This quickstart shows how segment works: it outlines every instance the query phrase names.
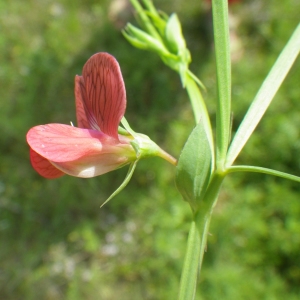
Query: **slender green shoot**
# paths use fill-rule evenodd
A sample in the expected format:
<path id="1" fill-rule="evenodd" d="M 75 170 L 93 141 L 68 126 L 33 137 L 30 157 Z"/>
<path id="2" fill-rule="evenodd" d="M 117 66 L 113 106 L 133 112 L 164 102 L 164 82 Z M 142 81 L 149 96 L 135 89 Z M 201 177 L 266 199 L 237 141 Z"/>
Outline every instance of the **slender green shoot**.
<path id="1" fill-rule="evenodd" d="M 233 166 L 229 167 L 226 171 L 227 174 L 237 172 L 251 172 L 262 173 L 270 175 L 279 177 L 290 180 L 298 182 L 300 182 L 300 177 L 283 172 L 267 168 L 255 166 L 239 165 L 235 166 Z"/>
<path id="2" fill-rule="evenodd" d="M 226 162 L 227 167 L 231 166 L 242 149 L 248 140 L 263 116 L 270 104 L 283 81 L 300 52 L 300 22 L 299 24 L 273 66 L 258 92 L 247 112 L 234 137 L 229 149 Z"/>

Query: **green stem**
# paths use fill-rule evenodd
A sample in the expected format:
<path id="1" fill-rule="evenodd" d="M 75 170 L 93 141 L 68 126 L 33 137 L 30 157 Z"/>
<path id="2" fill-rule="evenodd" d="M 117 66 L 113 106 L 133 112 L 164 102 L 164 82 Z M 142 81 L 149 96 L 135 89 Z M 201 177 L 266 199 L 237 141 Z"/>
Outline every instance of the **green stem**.
<path id="1" fill-rule="evenodd" d="M 230 129 L 231 117 L 231 63 L 229 41 L 228 9 L 228 5 L 227 0 L 213 0 L 212 3 L 213 20 L 214 34 L 215 51 L 216 61 L 217 83 L 218 96 L 216 118 L 216 165 L 218 170 L 223 170 L 224 168 L 229 141 L 231 128 Z"/>
<path id="2" fill-rule="evenodd" d="M 195 295 L 199 265 L 199 260 L 200 256 L 199 255 L 200 251 L 201 239 L 201 235 L 196 225 L 196 221 L 194 219 L 191 224 L 187 245 L 184 263 L 182 271 L 181 278 L 179 294 L 179 300 L 187 300 L 194 299 Z"/>
<path id="3" fill-rule="evenodd" d="M 148 11 L 155 15 L 159 15 L 158 14 L 152 2 L 152 1 L 147 0 L 143 0 L 143 2 L 145 6 Z"/>
<path id="4" fill-rule="evenodd" d="M 149 18 L 145 12 L 143 8 L 137 0 L 130 0 L 131 3 L 137 12 L 139 18 L 141 18 L 143 25 L 144 23 L 145 28 L 149 34 L 153 36 L 153 37 L 161 42 L 162 42 L 161 38 L 154 26 L 152 24 Z"/>
<path id="5" fill-rule="evenodd" d="M 191 300 L 195 299 L 195 295 L 198 278 L 198 274 L 200 274 L 203 258 L 206 247 L 207 237 L 212 213 L 218 198 L 219 191 L 225 175 L 224 173 L 220 174 L 215 173 L 213 175 L 205 196 L 198 212 L 195 214 L 191 224 L 188 240 L 185 258 L 181 276 L 179 295 L 179 300 Z"/>
<path id="6" fill-rule="evenodd" d="M 212 178 L 208 187 L 202 203 L 201 204 L 196 215 L 196 220 L 198 228 L 202 233 L 200 253 L 200 259 L 199 268 L 201 269 L 203 257 L 206 248 L 206 244 L 209 227 L 210 222 L 213 210 L 217 202 L 220 189 L 224 179 L 227 173 L 219 173 L 215 172 L 212 176 Z"/>

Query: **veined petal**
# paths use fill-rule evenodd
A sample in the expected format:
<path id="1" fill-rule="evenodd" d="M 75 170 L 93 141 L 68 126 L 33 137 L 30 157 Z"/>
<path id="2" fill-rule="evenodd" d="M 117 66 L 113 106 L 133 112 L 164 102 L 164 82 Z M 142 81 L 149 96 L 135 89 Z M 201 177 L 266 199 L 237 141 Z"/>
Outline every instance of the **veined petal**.
<path id="1" fill-rule="evenodd" d="M 126 92 L 120 68 L 118 63 L 114 57 L 107 53 L 97 53 L 90 58 L 84 66 L 82 77 L 77 76 L 75 80 L 75 87 L 76 105 L 80 110 L 77 114 L 78 122 L 80 126 L 86 126 L 85 121 L 82 120 L 87 120 L 90 126 L 89 128 L 98 129 L 97 126 L 104 133 L 118 140 L 118 126 L 125 112 L 126 106 Z M 82 106 L 84 108 L 85 116 L 82 112 Z"/>
<path id="2" fill-rule="evenodd" d="M 30 147 L 30 157 L 31 163 L 34 169 L 42 176 L 49 179 L 54 179 L 63 176 L 65 173 L 53 166 L 48 160 L 41 156 L 36 152 L 32 149 Z"/>
<path id="3" fill-rule="evenodd" d="M 84 86 L 83 79 L 83 77 L 81 76 L 76 75 L 75 78 L 75 103 L 76 109 L 77 125 L 79 128 L 94 129 L 99 130 L 99 125 L 98 127 L 96 120 L 92 117 L 94 116 L 90 116 L 90 122 L 86 115 L 83 99 L 83 97 L 86 97 L 85 89 L 80 86 Z"/>

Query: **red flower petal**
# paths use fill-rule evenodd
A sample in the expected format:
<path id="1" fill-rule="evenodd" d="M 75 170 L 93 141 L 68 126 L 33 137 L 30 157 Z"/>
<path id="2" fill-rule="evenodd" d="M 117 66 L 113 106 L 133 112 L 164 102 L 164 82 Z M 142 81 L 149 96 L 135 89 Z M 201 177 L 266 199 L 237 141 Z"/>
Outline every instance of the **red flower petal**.
<path id="1" fill-rule="evenodd" d="M 30 157 L 31 163 L 34 169 L 42 176 L 46 178 L 51 179 L 57 178 L 62 176 L 66 173 L 64 173 L 52 165 L 48 160 L 41 156 L 33 150 L 30 147 Z"/>
<path id="2" fill-rule="evenodd" d="M 99 130 L 99 126 L 96 124 L 94 125 L 98 126 L 95 128 L 91 127 L 85 112 L 84 103 L 82 97 L 82 93 L 84 93 L 84 97 L 86 97 L 85 91 L 84 87 L 82 90 L 81 85 L 84 85 L 82 76 L 75 75 L 75 100 L 76 110 L 77 124 L 79 128 L 94 129 L 95 129 Z"/>
<path id="3" fill-rule="evenodd" d="M 72 126 L 61 124 L 48 124 L 46 125 L 37 126 L 30 129 L 27 134 L 27 142 L 33 150 L 50 161 L 59 162 L 73 161 L 85 156 L 96 155 L 100 153 L 106 153 L 110 152 L 112 147 L 119 145 L 119 141 L 99 131 L 77 128 Z"/>
<path id="4" fill-rule="evenodd" d="M 79 124 L 86 126 L 83 120 L 88 120 L 90 128 L 97 129 L 97 124 L 101 131 L 110 136 L 118 140 L 118 126 L 125 112 L 126 106 L 126 94 L 123 80 L 119 65 L 115 58 L 109 54 L 105 53 L 97 53 L 91 57 L 83 67 L 83 71 L 82 78 L 77 78 L 75 79 L 77 86 L 75 89 L 77 107 L 81 110 L 77 113 L 77 117 Z M 83 106 L 85 113 L 85 117 L 81 111 Z"/>
<path id="5" fill-rule="evenodd" d="M 50 178 L 55 175 L 48 174 L 44 169 L 48 169 L 52 172 L 54 166 L 61 171 L 70 175 L 80 177 L 91 177 L 103 174 L 121 167 L 136 159 L 136 154 L 129 141 L 124 141 L 121 143 L 117 140 L 99 131 L 78 128 L 62 124 L 48 124 L 31 128 L 27 134 L 27 142 L 31 146 L 33 166 L 42 176 Z"/>

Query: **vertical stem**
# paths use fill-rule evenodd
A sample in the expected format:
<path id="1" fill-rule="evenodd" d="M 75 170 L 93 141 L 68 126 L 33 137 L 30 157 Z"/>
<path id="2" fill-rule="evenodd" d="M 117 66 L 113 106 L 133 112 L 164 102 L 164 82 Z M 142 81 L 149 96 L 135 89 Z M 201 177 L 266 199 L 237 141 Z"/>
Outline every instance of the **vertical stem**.
<path id="1" fill-rule="evenodd" d="M 198 212 L 195 214 L 191 224 L 183 268 L 181 276 L 179 295 L 178 300 L 191 300 L 195 299 L 195 296 L 198 278 L 198 274 L 200 274 L 203 258 L 206 247 L 207 238 L 211 216 L 216 203 L 220 188 L 224 178 L 224 174 L 214 174 L 208 188 L 202 204 Z"/>
<path id="2" fill-rule="evenodd" d="M 200 256 L 199 267 L 199 274 L 201 269 L 203 258 L 206 247 L 208 233 L 211 217 L 215 206 L 217 202 L 220 189 L 224 179 L 226 175 L 225 173 L 220 173 L 214 172 L 210 183 L 208 187 L 202 203 L 198 211 L 195 216 L 196 223 L 198 228 L 202 235 L 201 238 Z"/>
<path id="3" fill-rule="evenodd" d="M 199 257 L 201 241 L 201 236 L 196 224 L 195 220 L 193 220 L 190 229 L 188 238 L 187 247 L 183 268 L 181 276 L 179 295 L 178 300 L 187 300 L 194 299 L 196 290 L 197 281 L 199 266 L 199 261 L 200 255 Z"/>
<path id="4" fill-rule="evenodd" d="M 231 63 L 229 41 L 228 9 L 228 5 L 227 0 L 212 0 L 214 36 L 216 63 L 218 96 L 216 119 L 216 168 L 223 171 L 224 166 L 229 142 L 230 134 L 231 103 Z"/>

